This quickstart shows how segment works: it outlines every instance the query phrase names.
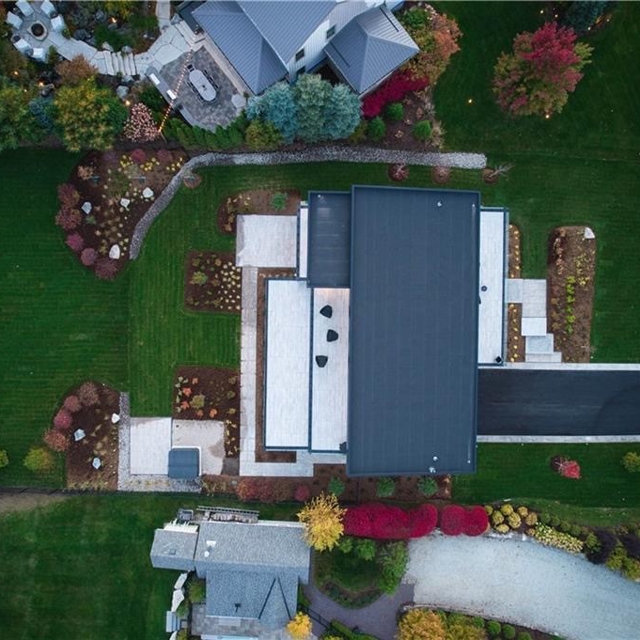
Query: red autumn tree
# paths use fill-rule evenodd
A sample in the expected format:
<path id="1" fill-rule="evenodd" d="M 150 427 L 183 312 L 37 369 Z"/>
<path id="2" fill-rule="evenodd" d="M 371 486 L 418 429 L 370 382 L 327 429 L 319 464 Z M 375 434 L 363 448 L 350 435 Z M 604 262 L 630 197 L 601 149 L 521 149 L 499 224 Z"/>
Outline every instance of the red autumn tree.
<path id="1" fill-rule="evenodd" d="M 590 61 L 592 47 L 584 43 L 575 42 L 577 37 L 572 29 L 559 26 L 555 23 L 546 23 L 535 32 L 524 32 L 515 36 L 512 54 L 501 53 L 494 70 L 493 89 L 498 103 L 502 109 L 513 115 L 549 115 L 554 112 L 560 112 L 568 100 L 568 94 L 573 92 L 583 75 L 581 71 Z"/>

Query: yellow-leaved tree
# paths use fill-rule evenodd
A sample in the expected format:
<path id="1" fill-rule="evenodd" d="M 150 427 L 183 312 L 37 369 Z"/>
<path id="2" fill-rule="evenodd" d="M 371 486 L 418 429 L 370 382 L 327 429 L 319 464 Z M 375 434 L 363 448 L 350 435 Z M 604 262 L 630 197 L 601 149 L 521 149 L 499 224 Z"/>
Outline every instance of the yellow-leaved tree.
<path id="1" fill-rule="evenodd" d="M 401 619 L 398 626 L 398 631 L 397 640 L 445 640 L 446 636 L 445 626 L 441 617 L 436 613 L 432 611 L 421 609 L 411 609 Z"/>
<path id="2" fill-rule="evenodd" d="M 305 539 L 312 548 L 318 551 L 330 550 L 335 546 L 344 532 L 343 519 L 346 510 L 341 508 L 335 495 L 321 493 L 318 497 L 314 498 L 306 504 L 298 514 L 298 518 L 305 526 Z"/>
<path id="3" fill-rule="evenodd" d="M 291 619 L 287 625 L 287 630 L 294 640 L 306 640 L 311 635 L 312 627 L 312 623 L 310 617 L 304 613 L 298 612 L 293 619 Z"/>

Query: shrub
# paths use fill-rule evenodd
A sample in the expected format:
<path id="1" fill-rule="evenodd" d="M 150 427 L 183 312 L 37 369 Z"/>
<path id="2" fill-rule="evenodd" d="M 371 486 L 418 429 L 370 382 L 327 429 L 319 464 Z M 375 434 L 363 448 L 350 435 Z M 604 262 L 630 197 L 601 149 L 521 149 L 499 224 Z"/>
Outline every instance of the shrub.
<path id="1" fill-rule="evenodd" d="M 63 452 L 67 450 L 69 446 L 69 441 L 67 436 L 55 429 L 51 429 L 46 431 L 43 437 L 44 443 L 52 450 L 56 452 Z"/>
<path id="2" fill-rule="evenodd" d="M 615 571 L 618 571 L 622 569 L 623 561 L 626 557 L 626 552 L 624 548 L 621 544 L 617 544 L 613 551 L 605 563 L 608 568 Z"/>
<path id="3" fill-rule="evenodd" d="M 397 640 L 445 640 L 445 631 L 443 619 L 436 612 L 417 608 L 408 611 L 403 615 L 398 624 L 398 631 Z"/>
<path id="4" fill-rule="evenodd" d="M 342 495 L 345 489 L 345 485 L 343 481 L 338 478 L 334 477 L 329 480 L 328 486 L 328 492 L 338 497 Z"/>
<path id="5" fill-rule="evenodd" d="M 337 547 L 342 553 L 347 554 L 351 553 L 353 551 L 355 543 L 355 539 L 350 536 L 344 536 L 338 541 Z"/>
<path id="6" fill-rule="evenodd" d="M 485 505 L 484 508 L 488 516 L 490 516 L 493 514 L 494 510 L 493 506 L 491 505 Z"/>
<path id="7" fill-rule="evenodd" d="M 629 556 L 636 559 L 640 560 L 640 538 L 636 534 L 630 533 L 624 533 L 619 535 L 619 539 L 624 546 Z"/>
<path id="8" fill-rule="evenodd" d="M 599 541 L 596 535 L 590 532 L 586 537 L 584 542 L 584 546 L 588 551 L 592 551 L 599 547 Z"/>
<path id="9" fill-rule="evenodd" d="M 394 102 L 387 105 L 384 110 L 384 114 L 385 118 L 389 121 L 394 122 L 402 121 L 404 117 L 404 108 L 402 102 Z"/>
<path id="10" fill-rule="evenodd" d="M 270 491 L 271 499 L 276 502 L 282 502 L 292 500 L 293 495 L 290 482 L 284 479 L 273 478 L 270 483 Z"/>
<path id="11" fill-rule="evenodd" d="M 0 450 L 0 468 L 2 468 L 8 466 L 9 462 L 9 458 L 7 453 L 6 450 Z"/>
<path id="12" fill-rule="evenodd" d="M 98 278 L 104 280 L 111 280 L 115 279 L 118 266 L 117 261 L 106 256 L 102 256 L 97 259 L 95 265 L 95 273 Z"/>
<path id="13" fill-rule="evenodd" d="M 529 513 L 528 507 L 524 506 L 520 506 L 516 508 L 516 512 L 522 517 L 520 518 L 526 518 L 526 517 Z"/>
<path id="14" fill-rule="evenodd" d="M 460 535 L 464 531 L 466 516 L 465 509 L 458 505 L 447 505 L 442 509 L 440 520 L 440 529 L 444 534 L 454 536 Z"/>
<path id="15" fill-rule="evenodd" d="M 396 590 L 406 570 L 408 559 L 407 544 L 403 541 L 387 543 L 380 551 L 378 555 L 378 560 L 381 570 L 379 581 L 379 587 L 384 593 L 393 594 Z"/>
<path id="16" fill-rule="evenodd" d="M 427 535 L 433 531 L 437 522 L 437 509 L 432 505 L 426 504 L 410 511 L 406 511 L 398 507 L 389 506 L 377 503 L 372 503 L 351 507 L 347 510 L 344 520 L 345 533 L 358 537 L 366 537 L 385 540 L 404 539 Z"/>
<path id="17" fill-rule="evenodd" d="M 381 477 L 377 479 L 376 488 L 376 493 L 378 497 L 385 498 L 393 496 L 395 492 L 395 482 L 393 478 L 387 477 Z"/>
<path id="18" fill-rule="evenodd" d="M 24 466 L 33 473 L 42 474 L 50 472 L 54 466 L 54 458 L 51 452 L 43 447 L 33 447 L 28 452 L 24 460 Z"/>
<path id="19" fill-rule="evenodd" d="M 520 631 L 517 635 L 517 640 L 533 640 L 531 634 L 528 632 L 524 631 Z"/>
<path id="20" fill-rule="evenodd" d="M 506 524 L 500 524 L 496 526 L 495 527 L 496 532 L 503 534 L 509 533 L 510 529 L 508 525 Z"/>
<path id="21" fill-rule="evenodd" d="M 66 239 L 66 244 L 72 251 L 77 252 L 81 251 L 84 247 L 84 240 L 80 234 L 76 233 L 71 233 L 73 234 L 68 235 Z"/>
<path id="22" fill-rule="evenodd" d="M 474 506 L 467 510 L 465 515 L 464 534 L 468 536 L 477 536 L 485 533 L 489 526 L 488 517 L 483 507 L 479 506 Z"/>
<path id="23" fill-rule="evenodd" d="M 80 257 L 81 263 L 85 266 L 92 266 L 95 262 L 97 258 L 97 253 L 95 249 L 89 247 L 84 249 L 81 253 Z"/>
<path id="24" fill-rule="evenodd" d="M 294 492 L 294 499 L 299 502 L 305 502 L 309 499 L 311 494 L 310 489 L 307 485 L 298 485 Z"/>
<path id="25" fill-rule="evenodd" d="M 146 104 L 141 102 L 136 104 L 131 108 L 128 118 L 123 127 L 123 136 L 134 142 L 146 142 L 155 140 L 160 135 L 151 110 Z M 134 160 L 137 164 L 141 164 L 145 161 L 138 162 Z"/>
<path id="26" fill-rule="evenodd" d="M 504 521 L 505 520 L 504 516 L 501 511 L 496 510 L 492 513 L 491 517 L 491 521 L 494 526 L 496 526 L 501 525 Z"/>
<path id="27" fill-rule="evenodd" d="M 438 512 L 435 506 L 431 504 L 425 504 L 409 511 L 409 529 L 410 527 L 409 537 L 413 538 L 426 536 L 432 533 L 436 529 L 438 517 Z"/>
<path id="28" fill-rule="evenodd" d="M 318 497 L 314 498 L 304 506 L 298 514 L 298 518 L 305 526 L 305 539 L 309 545 L 317 551 L 331 550 L 337 543 L 344 531 L 343 520 L 345 513 L 345 509 L 341 508 L 335 495 L 321 493 Z"/>
<path id="29" fill-rule="evenodd" d="M 369 561 L 375 559 L 377 551 L 376 543 L 371 539 L 365 538 L 361 538 L 354 541 L 354 551 L 356 556 L 362 560 Z"/>
<path id="30" fill-rule="evenodd" d="M 374 117 L 369 123 L 367 129 L 367 136 L 370 140 L 375 141 L 381 141 L 385 137 L 386 133 L 386 126 L 383 120 L 379 117 Z"/>
<path id="31" fill-rule="evenodd" d="M 426 142 L 430 139 L 432 131 L 432 126 L 430 120 L 422 120 L 417 123 L 413 126 L 412 133 L 413 137 L 417 140 L 422 142 Z"/>
<path id="32" fill-rule="evenodd" d="M 512 504 L 506 503 L 502 505 L 501 504 L 500 511 L 504 516 L 508 516 L 512 514 L 514 511 Z"/>
<path id="33" fill-rule="evenodd" d="M 379 115 L 387 104 L 400 101 L 408 93 L 414 91 L 418 91 L 425 88 L 429 83 L 428 78 L 413 78 L 408 71 L 397 71 L 386 81 L 375 90 L 364 98 L 362 104 L 362 113 L 365 118 L 374 118 Z"/>
<path id="34" fill-rule="evenodd" d="M 623 559 L 621 571 L 625 577 L 631 580 L 636 581 L 640 581 L 640 562 L 636 559 L 627 557 Z"/>
<path id="35" fill-rule="evenodd" d="M 571 528 L 571 524 L 567 521 L 562 520 L 564 521 L 561 521 L 558 528 L 563 532 L 568 533 L 570 532 Z"/>
<path id="36" fill-rule="evenodd" d="M 286 193 L 281 192 L 277 192 L 273 194 L 273 195 L 270 201 L 270 205 L 273 210 L 278 211 L 282 211 L 286 208 L 287 204 L 288 197 Z"/>
<path id="37" fill-rule="evenodd" d="M 535 526 L 538 522 L 538 514 L 532 511 L 525 517 L 525 522 L 527 526 Z"/>
<path id="38" fill-rule="evenodd" d="M 494 69 L 493 90 L 500 108 L 513 115 L 548 115 L 554 112 L 560 112 L 568 100 L 568 95 L 574 91 L 582 76 L 581 71 L 588 62 L 593 48 L 583 43 L 576 43 L 576 34 L 572 29 L 558 26 L 555 22 L 545 24 L 534 33 L 524 32 L 516 36 L 513 43 L 513 53 L 500 55 Z"/>
<path id="39" fill-rule="evenodd" d="M 61 408 L 54 417 L 53 422 L 55 428 L 59 430 L 66 430 L 72 427 L 73 419 L 71 414 L 66 408 Z"/>
<path id="40" fill-rule="evenodd" d="M 438 489 L 437 481 L 432 477 L 428 476 L 422 476 L 417 482 L 417 487 L 420 492 L 426 497 L 430 497 L 436 493 Z"/>
<path id="41" fill-rule="evenodd" d="M 501 635 L 502 627 L 501 623 L 495 620 L 489 620 L 486 624 L 486 629 L 488 634 L 491 638 L 495 638 Z"/>
<path id="42" fill-rule="evenodd" d="M 77 395 L 82 405 L 87 406 L 92 406 L 98 403 L 99 397 L 97 386 L 92 382 L 89 381 L 84 383 L 79 387 Z"/>
<path id="43" fill-rule="evenodd" d="M 573 553 L 580 553 L 583 549 L 583 541 L 568 534 L 560 532 L 548 526 L 539 524 L 535 528 L 531 530 L 531 535 L 542 544 L 564 550 Z"/>
<path id="44" fill-rule="evenodd" d="M 502 624 L 502 635 L 505 640 L 514 640 L 516 637 L 516 628 L 509 624 Z"/>
<path id="45" fill-rule="evenodd" d="M 512 529 L 519 529 L 522 523 L 521 518 L 516 512 L 512 512 L 507 518 L 508 525 Z"/>
<path id="46" fill-rule="evenodd" d="M 157 151 L 157 158 L 160 163 L 164 165 L 172 163 L 174 159 L 173 155 L 171 151 L 167 149 L 162 148 Z"/>
<path id="47" fill-rule="evenodd" d="M 578 537 L 582 535 L 582 529 L 580 526 L 576 525 L 572 525 L 569 530 L 568 532 L 575 537 Z"/>
<path id="48" fill-rule="evenodd" d="M 604 529 L 599 529 L 594 531 L 594 535 L 597 540 L 596 546 L 586 552 L 586 556 L 589 561 L 595 564 L 604 564 L 613 552 L 617 545 L 618 541 L 617 537 L 612 533 Z"/>
<path id="49" fill-rule="evenodd" d="M 563 25 L 570 27 L 580 34 L 586 34 L 591 28 L 602 14 L 613 4 L 604 0 L 591 0 L 587 1 L 575 0 L 569 4 L 569 6 L 562 20 Z"/>
<path id="50" fill-rule="evenodd" d="M 640 454 L 635 452 L 628 452 L 623 456 L 622 460 L 622 464 L 626 470 L 630 473 L 640 473 Z"/>
<path id="51" fill-rule="evenodd" d="M 92 65 L 80 54 L 69 60 L 64 60 L 55 65 L 55 71 L 60 77 L 62 85 L 70 85 L 75 86 L 98 74 L 98 69 Z"/>
<path id="52" fill-rule="evenodd" d="M 79 211 L 75 209 L 69 209 L 63 208 L 56 214 L 55 221 L 56 225 L 67 231 L 71 231 L 77 228 L 82 223 L 82 217 Z"/>
<path id="53" fill-rule="evenodd" d="M 550 526 L 554 527 L 555 528 L 559 527 L 561 520 L 560 522 L 560 518 L 554 515 L 554 516 L 551 517 L 550 522 Z"/>
<path id="54" fill-rule="evenodd" d="M 262 480 L 248 477 L 244 477 L 239 480 L 236 491 L 236 493 L 239 499 L 244 502 L 257 500 L 260 494 L 260 487 Z"/>
<path id="55" fill-rule="evenodd" d="M 551 515 L 545 512 L 541 512 L 539 516 L 539 520 L 542 524 L 549 525 L 551 521 Z"/>
<path id="56" fill-rule="evenodd" d="M 145 163 L 147 159 L 147 153 L 142 149 L 138 148 L 131 151 L 130 156 L 131 161 L 136 164 L 141 165 Z"/>
<path id="57" fill-rule="evenodd" d="M 404 163 L 397 163 L 389 165 L 388 173 L 389 177 L 392 181 L 400 182 L 406 180 L 409 176 L 410 170 L 408 165 Z"/>
<path id="58" fill-rule="evenodd" d="M 304 613 L 298 612 L 291 621 L 290 620 L 286 627 L 288 632 L 294 640 L 305 640 L 311 636 L 312 624 L 310 617 Z"/>

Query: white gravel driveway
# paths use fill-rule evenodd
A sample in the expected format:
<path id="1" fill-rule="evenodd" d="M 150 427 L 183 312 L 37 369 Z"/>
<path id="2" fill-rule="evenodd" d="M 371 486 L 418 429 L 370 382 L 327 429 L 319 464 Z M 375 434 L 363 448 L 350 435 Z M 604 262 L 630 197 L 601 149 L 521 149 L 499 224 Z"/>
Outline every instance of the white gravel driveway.
<path id="1" fill-rule="evenodd" d="M 593 565 L 583 558 L 521 539 L 449 537 L 432 535 L 410 542 L 410 557 L 406 581 L 415 582 L 415 602 L 432 606 L 452 609 L 521 624 L 560 635 L 568 640 L 640 640 L 640 584 L 631 582 L 603 567 Z"/>

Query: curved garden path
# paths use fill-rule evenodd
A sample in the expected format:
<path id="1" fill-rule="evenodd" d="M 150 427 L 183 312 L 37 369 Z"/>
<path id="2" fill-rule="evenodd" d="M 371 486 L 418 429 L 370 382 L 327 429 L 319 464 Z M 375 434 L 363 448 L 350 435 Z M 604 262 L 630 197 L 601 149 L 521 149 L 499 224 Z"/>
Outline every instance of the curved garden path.
<path id="1" fill-rule="evenodd" d="M 423 152 L 354 147 L 326 146 L 292 152 L 281 151 L 260 153 L 243 153 L 237 154 L 212 152 L 198 156 L 188 161 L 172 179 L 170 183 L 158 197 L 138 223 L 132 236 L 130 250 L 130 259 L 136 259 L 139 254 L 144 238 L 154 220 L 169 204 L 181 185 L 184 175 L 193 170 L 204 167 L 231 165 L 273 165 L 331 161 L 363 163 L 403 163 L 422 166 L 445 166 L 454 168 L 479 169 L 486 167 L 486 155 L 477 153 L 449 153 Z"/>
<path id="2" fill-rule="evenodd" d="M 410 558 L 406 579 L 415 582 L 415 601 L 419 603 L 481 615 L 528 626 L 559 635 L 569 640 L 638 640 L 640 636 L 640 585 L 629 581 L 603 567 L 593 565 L 583 558 L 526 540 L 490 537 L 472 538 L 456 538 L 434 535 L 410 542 Z"/>

